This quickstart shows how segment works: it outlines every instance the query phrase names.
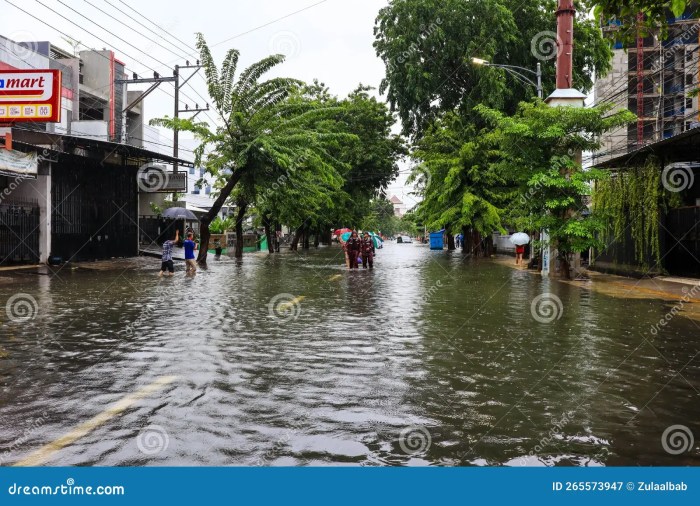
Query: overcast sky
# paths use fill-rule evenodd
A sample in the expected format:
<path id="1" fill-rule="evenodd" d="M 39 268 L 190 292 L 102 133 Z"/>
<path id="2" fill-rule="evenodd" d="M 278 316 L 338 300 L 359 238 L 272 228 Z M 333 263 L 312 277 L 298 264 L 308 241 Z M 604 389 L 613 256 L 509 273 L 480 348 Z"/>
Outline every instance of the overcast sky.
<path id="1" fill-rule="evenodd" d="M 81 42 L 80 49 L 112 48 L 129 70 L 143 76 L 151 76 L 154 69 L 167 76 L 175 63 L 184 64 L 185 56 L 195 61 L 194 34 L 200 30 L 204 35 L 219 63 L 227 50 L 233 46 L 241 51 L 240 69 L 272 53 L 284 53 L 288 58 L 276 74 L 311 81 L 316 78 L 325 83 L 335 95 L 344 96 L 361 83 L 377 87 L 384 74 L 383 62 L 376 56 L 372 45 L 374 21 L 379 9 L 387 4 L 386 0 L 237 0 L 231 2 L 214 1 L 154 0 L 139 2 L 134 0 L 9 0 L 14 4 L 49 24 L 45 25 L 5 2 L 0 28 L 2 34 L 17 41 L 48 40 L 59 47 L 73 51 L 58 30 Z M 145 110 L 147 119 L 173 113 L 172 83 L 163 83 L 161 91 L 156 91 L 146 99 Z M 201 107 L 207 96 L 204 80 L 196 75 L 181 91 L 181 100 L 192 108 L 197 102 Z M 389 195 L 396 194 L 411 207 L 414 202 L 404 186 L 407 164 L 403 164 L 402 174 L 389 190 Z M 163 141 L 170 144 L 172 140 L 171 134 L 163 132 Z M 160 30 L 141 17 L 137 12 L 157 24 Z"/>

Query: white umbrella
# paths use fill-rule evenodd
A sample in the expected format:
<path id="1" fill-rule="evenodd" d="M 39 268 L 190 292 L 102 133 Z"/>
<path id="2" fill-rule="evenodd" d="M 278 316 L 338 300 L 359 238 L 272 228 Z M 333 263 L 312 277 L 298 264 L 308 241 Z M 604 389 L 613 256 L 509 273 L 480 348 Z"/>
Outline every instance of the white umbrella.
<path id="1" fill-rule="evenodd" d="M 514 245 L 524 245 L 529 243 L 530 242 L 530 238 L 527 234 L 522 232 L 518 232 L 511 235 L 510 240 Z"/>

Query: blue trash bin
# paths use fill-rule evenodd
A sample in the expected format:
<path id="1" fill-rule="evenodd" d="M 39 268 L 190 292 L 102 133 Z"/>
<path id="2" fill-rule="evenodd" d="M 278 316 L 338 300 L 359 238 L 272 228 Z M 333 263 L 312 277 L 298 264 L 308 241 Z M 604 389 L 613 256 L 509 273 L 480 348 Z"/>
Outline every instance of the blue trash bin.
<path id="1" fill-rule="evenodd" d="M 444 244 L 443 239 L 444 229 L 439 231 L 430 233 L 430 250 L 441 250 L 444 248 Z"/>

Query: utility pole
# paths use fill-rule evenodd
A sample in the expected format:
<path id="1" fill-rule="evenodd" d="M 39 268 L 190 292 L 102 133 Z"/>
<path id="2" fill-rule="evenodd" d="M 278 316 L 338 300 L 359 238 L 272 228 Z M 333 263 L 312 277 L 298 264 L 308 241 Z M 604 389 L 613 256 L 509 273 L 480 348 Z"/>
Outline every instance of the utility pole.
<path id="1" fill-rule="evenodd" d="M 191 112 L 195 113 L 193 118 L 200 112 L 209 110 L 209 104 L 204 108 L 199 108 L 197 103 L 194 109 L 189 109 L 187 105 L 185 109 L 180 109 L 179 104 L 179 89 L 186 84 L 202 67 L 198 59 L 195 65 L 190 65 L 188 60 L 184 66 L 176 65 L 173 73 L 175 86 L 174 95 L 174 118 L 179 118 L 179 113 Z M 173 130 L 173 173 L 178 174 L 179 140 L 179 132 L 177 126 Z M 184 81 L 180 82 L 180 69 L 195 69 Z"/>
<path id="2" fill-rule="evenodd" d="M 122 112 L 124 114 L 141 102 L 144 98 L 158 87 L 162 82 L 173 82 L 175 87 L 174 100 L 174 118 L 179 118 L 180 113 L 195 113 L 193 117 L 200 112 L 209 110 L 209 106 L 207 103 L 205 108 L 199 108 L 197 103 L 194 109 L 190 109 L 186 104 L 185 109 L 180 109 L 179 104 L 179 91 L 197 72 L 202 67 L 198 59 L 195 65 L 190 65 L 189 61 L 183 66 L 176 65 L 172 77 L 161 77 L 156 71 L 153 78 L 139 78 L 138 74 L 133 74 L 132 79 L 115 80 L 116 83 L 125 85 L 149 83 L 150 87 L 124 108 Z M 178 163 L 179 152 L 178 148 L 179 142 L 178 128 L 173 128 L 173 173 L 178 174 Z M 180 69 L 195 69 L 184 81 L 180 82 Z"/>

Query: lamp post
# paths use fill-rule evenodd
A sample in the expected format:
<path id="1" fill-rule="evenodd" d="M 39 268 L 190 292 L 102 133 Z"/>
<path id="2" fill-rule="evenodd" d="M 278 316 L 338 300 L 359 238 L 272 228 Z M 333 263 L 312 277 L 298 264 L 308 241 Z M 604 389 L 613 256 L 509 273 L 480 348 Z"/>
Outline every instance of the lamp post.
<path id="1" fill-rule="evenodd" d="M 476 65 L 488 66 L 502 68 L 513 75 L 521 81 L 536 87 L 538 98 L 543 98 L 542 81 L 541 65 L 538 61 L 536 68 L 536 71 L 523 67 L 510 65 L 491 63 L 483 59 L 474 57 L 470 60 Z M 536 82 L 521 73 L 524 72 L 528 72 L 536 77 Z"/>

